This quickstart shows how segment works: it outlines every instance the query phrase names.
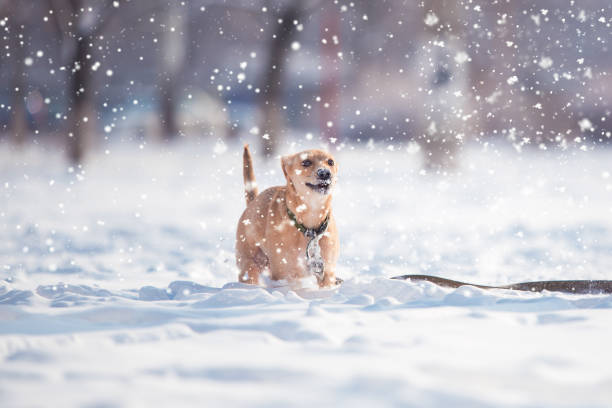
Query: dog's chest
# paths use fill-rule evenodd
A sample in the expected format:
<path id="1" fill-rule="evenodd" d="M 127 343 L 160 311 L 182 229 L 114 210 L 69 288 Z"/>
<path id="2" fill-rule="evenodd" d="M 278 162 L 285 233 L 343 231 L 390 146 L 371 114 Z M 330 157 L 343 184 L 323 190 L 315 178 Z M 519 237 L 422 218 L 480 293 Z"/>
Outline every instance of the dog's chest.
<path id="1" fill-rule="evenodd" d="M 307 241 L 306 237 L 294 226 L 287 216 L 285 219 L 278 220 L 270 223 L 270 227 L 268 229 L 266 251 L 269 256 L 281 256 L 294 258 L 300 254 L 304 254 L 306 249 Z"/>

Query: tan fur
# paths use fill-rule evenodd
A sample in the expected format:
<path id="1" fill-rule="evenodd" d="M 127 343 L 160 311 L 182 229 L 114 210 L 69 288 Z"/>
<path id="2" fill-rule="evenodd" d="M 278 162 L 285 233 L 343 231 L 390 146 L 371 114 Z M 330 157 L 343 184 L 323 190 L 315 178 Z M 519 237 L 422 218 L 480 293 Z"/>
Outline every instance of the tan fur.
<path id="1" fill-rule="evenodd" d="M 236 258 L 239 271 L 239 281 L 258 285 L 260 276 L 264 269 L 268 269 L 272 279 L 277 280 L 283 279 L 291 281 L 307 276 L 305 251 L 308 240 L 293 224 L 287 213 L 287 207 L 295 214 L 298 221 L 308 228 L 318 228 L 329 213 L 329 225 L 319 242 L 325 266 L 324 277 L 318 282 L 321 287 L 333 285 L 336 281 L 335 270 L 339 252 L 339 240 L 335 221 L 331 211 L 332 192 L 336 182 L 337 164 L 330 154 L 320 150 L 309 150 L 281 158 L 281 166 L 287 182 L 285 186 L 270 187 L 250 200 L 249 187 L 253 187 L 255 182 L 251 157 L 246 145 L 244 155 L 244 170 L 247 199 L 247 207 L 240 218 L 237 229 Z M 317 169 L 327 169 L 331 171 L 331 184 L 326 195 L 307 186 L 306 183 L 317 184 Z M 307 159 L 313 163 L 308 167 L 304 167 L 302 162 Z M 329 159 L 334 161 L 333 166 L 328 163 Z"/>

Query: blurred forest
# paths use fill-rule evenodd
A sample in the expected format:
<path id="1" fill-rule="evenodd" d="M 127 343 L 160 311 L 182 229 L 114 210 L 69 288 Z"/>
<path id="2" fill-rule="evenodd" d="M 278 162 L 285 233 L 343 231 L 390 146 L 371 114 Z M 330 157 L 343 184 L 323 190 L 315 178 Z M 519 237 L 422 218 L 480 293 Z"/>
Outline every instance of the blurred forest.
<path id="1" fill-rule="evenodd" d="M 418 1 L 386 0 L 226 0 L 0 0 L 1 57 L 0 67 L 0 138 L 11 144 L 44 143 L 64 150 L 71 163 L 82 164 L 89 154 L 114 141 L 173 143 L 186 138 L 241 138 L 258 142 L 258 153 L 274 157 L 282 143 L 299 134 L 340 146 L 382 140 L 390 149 L 409 145 L 422 150 L 426 167 L 438 168 L 453 167 L 465 141 L 484 142 L 495 137 L 511 143 L 516 149 L 578 146 L 586 150 L 611 141 L 612 60 L 610 56 L 612 6 L 609 0 L 574 1 L 556 0 L 471 1 L 430 0 Z"/>

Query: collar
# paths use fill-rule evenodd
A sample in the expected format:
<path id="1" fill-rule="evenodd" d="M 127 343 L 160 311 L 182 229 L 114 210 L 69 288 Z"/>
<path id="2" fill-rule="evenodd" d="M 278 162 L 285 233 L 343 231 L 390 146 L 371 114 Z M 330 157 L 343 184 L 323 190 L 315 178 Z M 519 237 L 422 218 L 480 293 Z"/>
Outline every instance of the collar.
<path id="1" fill-rule="evenodd" d="M 287 213 L 289 217 L 293 222 L 295 227 L 307 237 L 309 238 L 313 238 L 316 236 L 323 234 L 326 230 L 328 226 L 330 216 L 329 212 L 323 222 L 316 228 L 308 228 L 304 225 L 298 222 L 296 217 L 294 213 L 287 207 Z"/>

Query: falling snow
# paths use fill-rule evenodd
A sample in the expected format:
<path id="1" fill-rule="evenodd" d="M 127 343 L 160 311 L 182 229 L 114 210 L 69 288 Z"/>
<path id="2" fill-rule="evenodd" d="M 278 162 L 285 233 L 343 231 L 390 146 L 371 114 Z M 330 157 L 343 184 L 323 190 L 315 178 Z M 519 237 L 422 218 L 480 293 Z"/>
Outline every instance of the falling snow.
<path id="1" fill-rule="evenodd" d="M 474 287 L 446 289 L 430 284 L 390 280 L 396 274 L 429 274 L 484 284 L 560 279 L 611 279 L 612 149 L 612 4 L 609 0 L 515 2 L 254 0 L 247 2 L 81 0 L 37 2 L 0 0 L 0 308 L 0 392 L 4 406 L 139 406 L 512 406 L 608 407 L 611 395 L 610 340 L 611 296 L 481 290 Z M 330 151 L 339 170 L 332 205 L 341 243 L 337 274 L 345 280 L 340 287 L 320 289 L 312 276 L 292 283 L 265 280 L 259 288 L 238 283 L 235 255 L 236 227 L 245 205 L 244 190 L 292 183 L 291 176 L 308 177 L 309 169 L 282 170 L 279 157 L 312 148 Z M 250 144 L 258 183 L 243 183 L 242 147 Z M 283 263 L 292 264 L 284 248 L 277 247 Z M 296 215 L 306 215 L 311 208 L 299 204 Z"/>

